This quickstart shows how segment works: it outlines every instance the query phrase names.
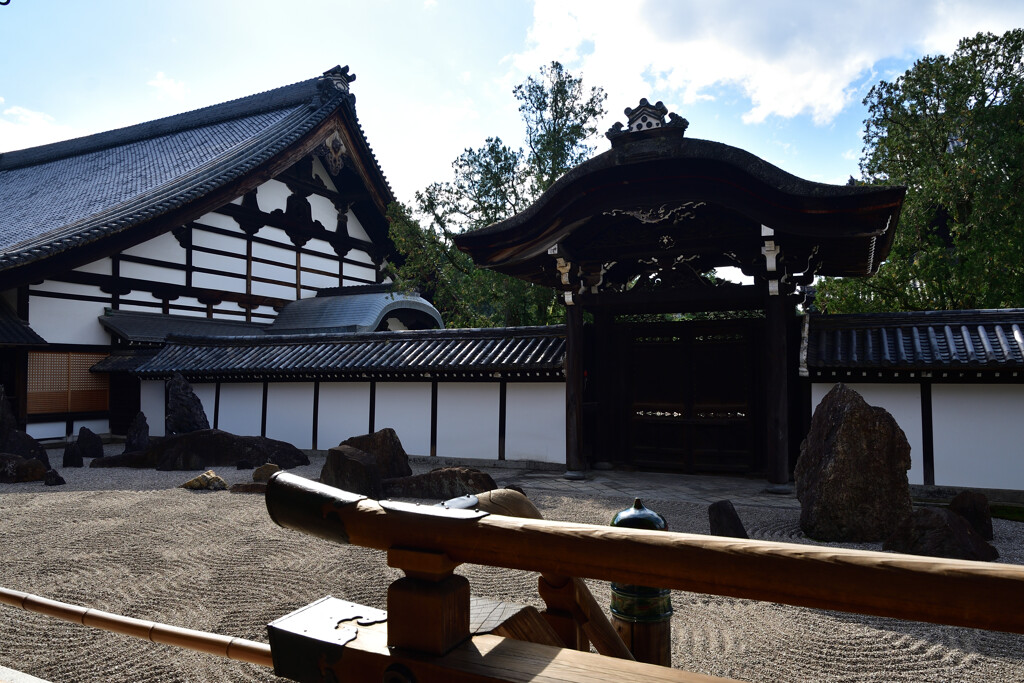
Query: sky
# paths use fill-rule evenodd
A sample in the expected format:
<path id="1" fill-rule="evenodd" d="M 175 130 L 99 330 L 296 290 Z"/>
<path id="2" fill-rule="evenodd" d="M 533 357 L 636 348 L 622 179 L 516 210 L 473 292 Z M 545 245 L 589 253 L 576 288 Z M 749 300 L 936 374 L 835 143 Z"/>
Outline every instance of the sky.
<path id="1" fill-rule="evenodd" d="M 1024 2 L 985 0 L 806 0 L 615 0 L 176 0 L 10 0 L 0 11 L 0 152 L 20 149 L 169 116 L 315 77 L 335 65 L 348 65 L 358 78 L 352 85 L 360 122 L 397 197 L 408 204 L 427 183 L 451 179 L 451 162 L 466 148 L 480 147 L 492 135 L 515 147 L 523 146 L 524 131 L 512 89 L 554 59 L 607 93 L 607 115 L 598 128 L 606 131 L 642 98 L 660 102 L 691 122 L 686 135 L 738 146 L 799 177 L 838 185 L 859 174 L 866 93 L 880 80 L 894 80 L 922 56 L 952 53 L 959 39 L 983 31 L 999 34 L 1024 25 Z M 604 136 L 593 142 L 598 153 L 610 147 Z"/>

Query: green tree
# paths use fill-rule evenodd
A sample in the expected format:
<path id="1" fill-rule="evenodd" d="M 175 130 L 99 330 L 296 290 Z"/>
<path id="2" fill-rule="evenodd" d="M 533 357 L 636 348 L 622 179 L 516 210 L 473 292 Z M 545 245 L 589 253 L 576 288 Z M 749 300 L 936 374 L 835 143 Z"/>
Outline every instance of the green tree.
<path id="1" fill-rule="evenodd" d="M 868 107 L 861 169 L 864 183 L 903 184 L 909 189 L 891 253 L 873 278 L 824 279 L 819 286 L 819 306 L 831 313 L 1015 307 L 1024 304 L 1024 30 L 1016 29 L 999 36 L 983 33 L 962 40 L 952 56 L 924 57 L 893 82 L 882 81 L 870 90 L 864 102 Z"/>
<path id="2" fill-rule="evenodd" d="M 391 271 L 399 288 L 415 289 L 434 304 L 449 327 L 482 327 L 551 324 L 563 318 L 554 291 L 475 266 L 469 258 L 456 249 L 451 238 L 459 232 L 477 229 L 511 216 L 527 207 L 561 175 L 590 156 L 594 149 L 586 143 L 597 134 L 596 123 L 604 113 L 605 94 L 601 88 L 584 89 L 581 78 L 566 71 L 557 61 L 540 70 L 540 78 L 531 77 L 513 90 L 525 125 L 528 150 L 510 148 L 499 137 L 488 138 L 482 147 L 465 150 L 453 163 L 453 180 L 432 184 L 415 195 L 415 207 L 393 205 L 389 210 L 390 234 L 405 262 Z"/>

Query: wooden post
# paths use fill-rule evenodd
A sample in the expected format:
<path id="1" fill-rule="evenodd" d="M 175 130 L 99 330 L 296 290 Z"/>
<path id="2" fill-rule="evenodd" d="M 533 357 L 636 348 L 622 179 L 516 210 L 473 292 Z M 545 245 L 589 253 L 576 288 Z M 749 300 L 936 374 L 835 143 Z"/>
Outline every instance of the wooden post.
<path id="1" fill-rule="evenodd" d="M 425 552 L 392 547 L 388 552 L 388 565 L 405 570 L 406 577 L 396 580 L 389 586 L 387 595 L 388 619 L 388 646 L 434 655 L 443 655 L 470 637 L 470 590 L 468 581 L 465 577 L 452 574 L 457 565 L 443 552 Z"/>
<path id="2" fill-rule="evenodd" d="M 789 376 L 792 362 L 788 341 L 789 320 L 792 314 L 792 302 L 784 293 L 768 294 L 765 308 L 766 324 L 766 361 L 765 444 L 765 468 L 768 481 L 776 485 L 786 485 L 789 481 Z"/>
<path id="3" fill-rule="evenodd" d="M 566 390 L 566 469 L 565 478 L 577 480 L 585 478 L 585 463 L 582 450 L 582 437 L 583 423 L 582 419 L 583 383 L 583 347 L 582 331 L 583 321 L 582 310 L 579 305 L 567 302 L 566 309 L 566 322 L 567 326 L 565 360 Z"/>

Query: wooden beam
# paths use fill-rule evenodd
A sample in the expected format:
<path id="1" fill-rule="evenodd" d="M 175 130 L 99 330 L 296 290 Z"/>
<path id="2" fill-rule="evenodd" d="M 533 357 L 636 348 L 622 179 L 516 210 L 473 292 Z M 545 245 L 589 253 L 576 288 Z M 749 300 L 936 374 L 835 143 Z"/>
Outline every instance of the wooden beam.
<path id="1" fill-rule="evenodd" d="M 793 305 L 790 298 L 782 295 L 770 295 L 766 297 L 765 312 L 766 317 L 765 398 L 765 423 L 764 446 L 766 476 L 769 482 L 778 485 L 788 484 L 790 478 L 789 465 L 789 378 L 792 360 L 788 340 L 789 321 L 793 314 Z"/>
<path id="2" fill-rule="evenodd" d="M 567 330 L 566 335 L 565 370 L 566 384 L 566 478 L 575 479 L 584 479 L 586 466 L 582 451 L 583 441 L 583 329 L 583 321 L 582 308 L 578 305 L 566 305 Z"/>
<path id="3" fill-rule="evenodd" d="M 966 561 L 827 547 L 526 519 L 429 508 L 424 512 L 383 508 L 379 503 L 281 471 L 271 478 L 266 495 L 267 508 L 276 523 L 330 540 L 384 550 L 395 547 L 444 552 L 452 561 L 666 588 L 816 608 L 1019 633 L 1024 633 L 1024 566 Z"/>
<path id="4" fill-rule="evenodd" d="M 704 287 L 698 289 L 640 290 L 635 289 L 624 292 L 605 291 L 594 294 L 589 293 L 577 294 L 574 298 L 579 305 L 591 309 L 615 313 L 686 312 L 697 312 L 731 310 L 756 310 L 764 307 L 764 295 L 758 287 L 751 285 Z"/>

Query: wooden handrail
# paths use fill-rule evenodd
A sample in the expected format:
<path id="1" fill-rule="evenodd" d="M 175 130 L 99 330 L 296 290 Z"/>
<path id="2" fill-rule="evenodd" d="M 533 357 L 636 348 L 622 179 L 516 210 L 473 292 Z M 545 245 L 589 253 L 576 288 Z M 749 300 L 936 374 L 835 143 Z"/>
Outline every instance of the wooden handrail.
<path id="1" fill-rule="evenodd" d="M 249 640 L 189 629 L 124 616 L 49 599 L 0 587 L 0 603 L 67 621 L 118 633 L 153 642 L 202 652 L 272 668 L 273 664 L 269 645 Z"/>
<path id="2" fill-rule="evenodd" d="M 1018 633 L 1024 633 L 1024 570 L 1022 566 L 965 561 L 827 547 L 568 523 L 449 511 L 423 506 L 419 512 L 380 503 L 280 471 L 272 477 L 265 497 L 269 513 L 278 524 L 338 542 L 385 550 L 394 547 L 443 552 L 453 561 L 675 589 L 817 608 Z"/>

